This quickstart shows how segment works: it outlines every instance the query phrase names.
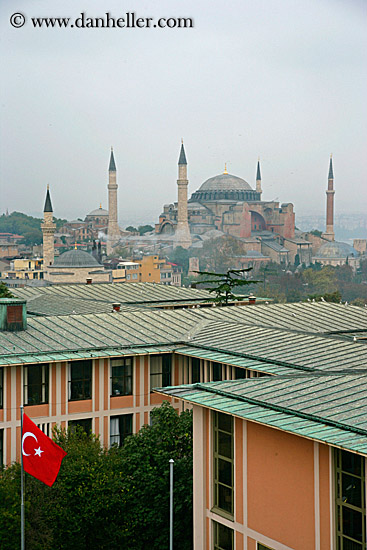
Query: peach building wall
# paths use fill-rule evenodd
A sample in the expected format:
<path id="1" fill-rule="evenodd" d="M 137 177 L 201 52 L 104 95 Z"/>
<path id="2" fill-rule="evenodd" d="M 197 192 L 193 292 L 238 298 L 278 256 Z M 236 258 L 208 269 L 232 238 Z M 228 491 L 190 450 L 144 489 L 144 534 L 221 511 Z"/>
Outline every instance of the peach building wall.
<path id="1" fill-rule="evenodd" d="M 333 548 L 334 528 L 332 458 L 332 449 L 326 445 L 252 422 L 236 418 L 234 424 L 235 441 L 234 482 L 234 516 L 233 521 L 213 511 L 212 488 L 212 431 L 211 410 L 194 405 L 194 550 L 209 549 L 213 547 L 211 521 L 216 521 L 234 530 L 235 550 L 257 550 L 258 541 L 274 550 L 329 550 Z"/>

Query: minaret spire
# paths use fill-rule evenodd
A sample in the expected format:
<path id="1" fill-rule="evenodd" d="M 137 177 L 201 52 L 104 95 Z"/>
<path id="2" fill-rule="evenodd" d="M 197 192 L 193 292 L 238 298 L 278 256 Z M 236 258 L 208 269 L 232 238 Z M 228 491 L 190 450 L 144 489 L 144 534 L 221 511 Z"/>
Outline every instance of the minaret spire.
<path id="1" fill-rule="evenodd" d="M 109 172 L 116 172 L 116 167 L 114 157 L 113 151 L 113 147 L 111 147 L 110 161 L 109 166 Z"/>
<path id="2" fill-rule="evenodd" d="M 110 161 L 108 173 L 109 177 L 108 190 L 108 210 L 109 212 L 107 238 L 107 255 L 111 255 L 113 251 L 113 245 L 119 241 L 120 235 L 120 231 L 118 225 L 117 193 L 118 186 L 116 182 L 116 166 L 114 157 L 113 148 L 111 147 Z"/>
<path id="3" fill-rule="evenodd" d="M 45 201 L 44 210 L 44 220 L 41 226 L 43 237 L 43 262 L 44 278 L 48 280 L 48 270 L 49 266 L 53 265 L 54 261 L 54 235 L 56 231 L 56 225 L 53 221 L 53 212 L 49 188 L 49 185 L 47 185 L 46 197 Z"/>
<path id="4" fill-rule="evenodd" d="M 256 183 L 256 190 L 260 195 L 260 200 L 261 198 L 262 191 L 261 186 L 261 181 L 260 162 L 260 158 L 258 158 L 257 168 Z"/>
<path id="5" fill-rule="evenodd" d="M 182 139 L 178 166 L 178 178 L 177 182 L 178 190 L 178 212 L 176 232 L 175 233 L 176 241 L 174 246 L 181 246 L 184 248 L 189 248 L 192 242 L 190 232 L 188 221 L 188 215 L 187 200 L 188 190 L 187 167 L 187 163 L 184 146 Z"/>
<path id="6" fill-rule="evenodd" d="M 329 171 L 328 176 L 328 187 L 326 193 L 327 198 L 326 205 L 326 232 L 322 236 L 331 241 L 335 241 L 334 224 L 334 197 L 335 193 L 334 186 L 334 179 L 333 170 L 332 155 L 330 155 Z"/>

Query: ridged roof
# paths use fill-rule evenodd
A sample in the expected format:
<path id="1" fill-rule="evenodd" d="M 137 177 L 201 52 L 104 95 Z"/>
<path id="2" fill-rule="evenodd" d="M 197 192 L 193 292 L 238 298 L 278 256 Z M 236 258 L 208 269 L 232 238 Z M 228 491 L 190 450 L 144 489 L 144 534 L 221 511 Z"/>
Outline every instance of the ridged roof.
<path id="1" fill-rule="evenodd" d="M 189 403 L 212 409 L 287 432 L 359 453 L 367 456 L 367 374 L 356 376 L 281 376 L 196 384 L 159 389 L 159 393 L 184 400 Z"/>

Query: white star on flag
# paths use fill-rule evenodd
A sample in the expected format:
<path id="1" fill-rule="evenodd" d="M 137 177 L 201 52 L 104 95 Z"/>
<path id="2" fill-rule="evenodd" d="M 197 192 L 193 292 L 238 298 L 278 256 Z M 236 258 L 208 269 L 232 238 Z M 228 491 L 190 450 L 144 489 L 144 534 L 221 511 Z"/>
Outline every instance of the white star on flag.
<path id="1" fill-rule="evenodd" d="M 38 449 L 34 449 L 35 451 L 35 457 L 36 455 L 40 457 L 41 457 L 41 453 L 45 452 L 39 447 Z"/>

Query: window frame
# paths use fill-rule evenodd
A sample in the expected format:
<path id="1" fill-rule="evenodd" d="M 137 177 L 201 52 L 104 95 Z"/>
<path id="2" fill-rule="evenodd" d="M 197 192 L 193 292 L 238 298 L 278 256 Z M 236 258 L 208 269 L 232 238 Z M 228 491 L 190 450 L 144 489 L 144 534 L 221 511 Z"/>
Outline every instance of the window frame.
<path id="1" fill-rule="evenodd" d="M 355 544 L 357 549 L 357 545 L 360 545 L 360 550 L 364 550 L 367 541 L 366 528 L 366 492 L 365 485 L 366 481 L 365 462 L 365 458 L 360 455 L 346 451 L 342 449 L 334 449 L 335 497 L 335 522 L 336 542 L 338 549 L 343 550 L 344 542 L 345 541 Z M 362 529 L 362 542 L 343 533 L 343 510 L 348 510 L 360 513 L 362 517 L 361 521 Z M 343 475 L 351 477 L 360 480 L 361 488 L 361 506 L 357 506 L 348 502 L 347 499 L 343 500 Z M 351 472 L 347 470 L 343 470 L 343 464 L 342 460 L 344 454 L 348 455 L 352 455 L 360 460 L 360 475 Z"/>
<path id="2" fill-rule="evenodd" d="M 92 433 L 92 418 L 85 418 L 81 419 L 70 419 L 68 422 L 68 429 L 72 429 L 78 427 L 78 426 L 82 428 L 85 432 L 88 435 Z M 87 430 L 84 425 L 86 423 L 90 424 Z"/>
<path id="3" fill-rule="evenodd" d="M 114 415 L 110 417 L 110 438 L 109 436 L 110 447 L 117 445 L 118 447 L 122 447 L 124 442 L 126 438 L 134 433 L 133 428 L 133 414 Z M 118 433 L 112 434 L 112 420 L 118 420 L 118 429 L 119 427 Z M 131 425 L 129 430 L 122 429 L 127 422 Z"/>
<path id="4" fill-rule="evenodd" d="M 85 359 L 83 360 L 69 362 L 69 392 L 68 396 L 70 401 L 77 401 L 91 399 L 92 397 L 93 370 L 93 361 L 89 359 Z M 77 366 L 83 366 L 83 377 L 79 378 L 72 379 L 73 367 Z M 73 384 L 75 385 L 81 382 L 82 384 L 82 397 L 72 397 L 73 391 Z M 87 369 L 89 370 L 89 378 L 84 374 Z M 84 391 L 88 383 L 89 385 L 89 392 Z"/>
<path id="5" fill-rule="evenodd" d="M 212 474 L 213 506 L 212 511 L 220 515 L 233 521 L 234 515 L 234 489 L 235 485 L 234 476 L 234 421 L 233 416 L 223 413 L 214 410 L 212 414 L 213 424 L 213 470 Z M 231 484 L 227 484 L 219 480 L 220 468 L 220 463 L 230 463 L 231 473 Z M 221 507 L 220 489 L 230 490 L 230 510 Z M 230 436 L 230 457 L 220 452 L 220 439 L 224 440 Z M 228 417 L 230 420 L 230 431 L 224 429 L 219 427 L 221 417 Z"/>
<path id="6" fill-rule="evenodd" d="M 150 393 L 152 393 L 154 387 L 164 387 L 172 385 L 172 354 L 161 354 L 159 355 L 150 355 Z M 152 372 L 152 367 L 156 368 L 156 372 Z M 152 381 L 157 377 L 157 383 Z M 156 362 L 154 361 L 161 359 L 161 361 Z"/>
<path id="7" fill-rule="evenodd" d="M 43 363 L 41 364 L 32 364 L 23 366 L 23 397 L 25 406 L 29 406 L 40 405 L 49 403 L 49 363 Z M 41 382 L 29 384 L 29 373 L 33 371 L 32 375 L 37 370 L 41 369 L 40 376 Z M 38 388 L 38 394 L 40 396 L 38 400 L 34 400 L 34 394 L 37 393 L 34 388 Z M 31 398 L 33 402 L 30 402 L 30 388 L 32 388 L 32 396 Z"/>
<path id="8" fill-rule="evenodd" d="M 123 357 L 119 358 L 110 359 L 110 396 L 113 397 L 133 395 L 133 357 Z M 118 382 L 122 388 L 121 393 L 114 393 L 114 384 L 118 386 Z M 119 368 L 122 367 L 123 371 L 121 375 L 114 374 L 113 369 Z M 112 364 L 115 363 L 119 362 L 122 364 Z M 115 391 L 118 391 L 116 387 Z"/>
<path id="9" fill-rule="evenodd" d="M 213 546 L 213 550 L 227 550 L 229 549 L 219 545 L 220 544 L 219 533 L 220 529 L 231 531 L 231 549 L 228 550 L 235 550 L 234 549 L 234 530 L 212 519 Z"/>

